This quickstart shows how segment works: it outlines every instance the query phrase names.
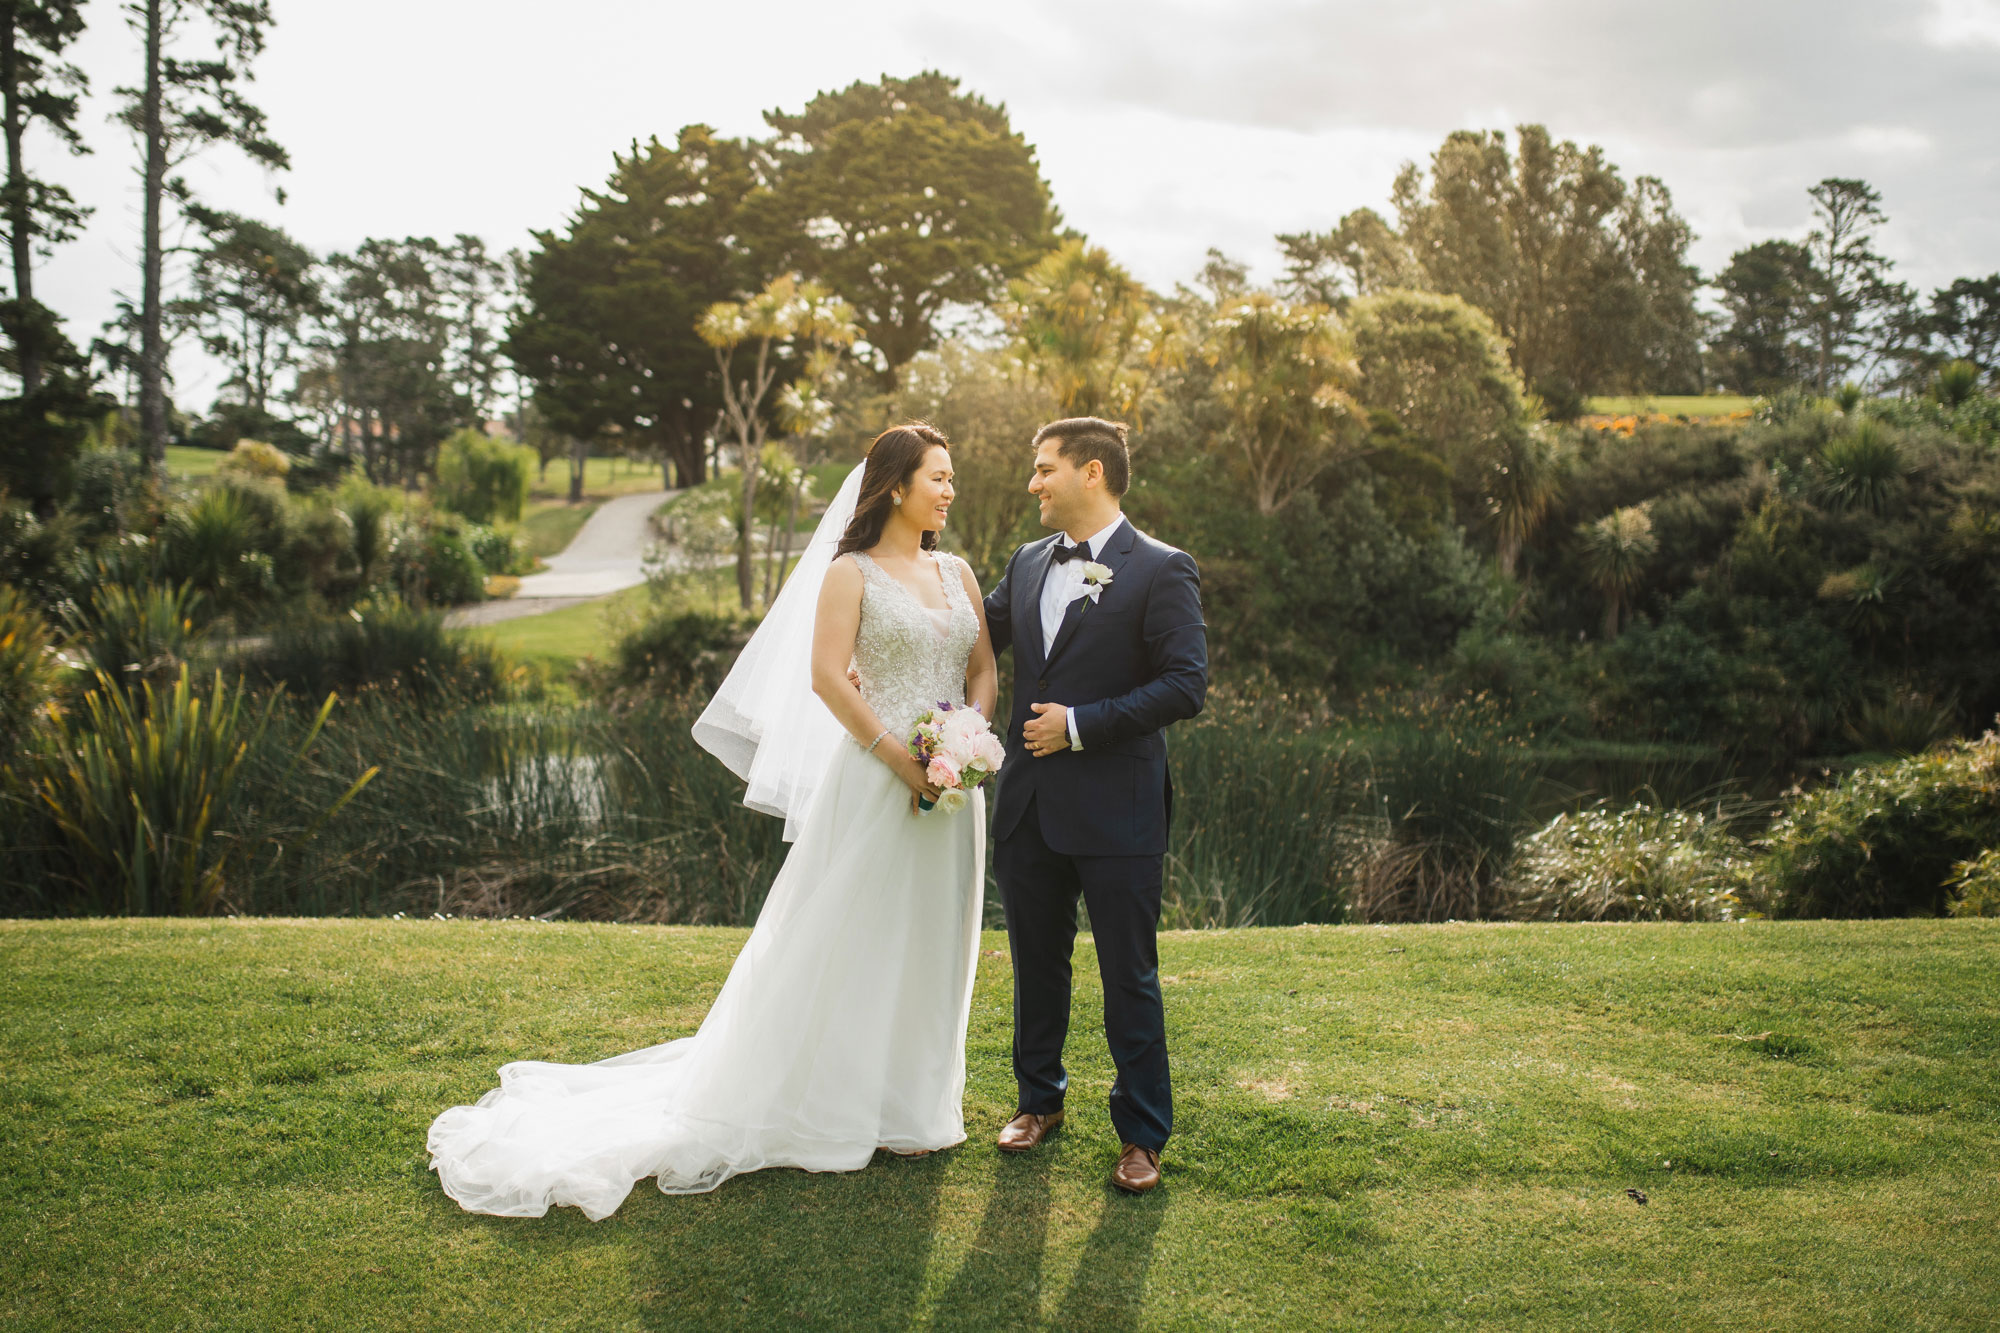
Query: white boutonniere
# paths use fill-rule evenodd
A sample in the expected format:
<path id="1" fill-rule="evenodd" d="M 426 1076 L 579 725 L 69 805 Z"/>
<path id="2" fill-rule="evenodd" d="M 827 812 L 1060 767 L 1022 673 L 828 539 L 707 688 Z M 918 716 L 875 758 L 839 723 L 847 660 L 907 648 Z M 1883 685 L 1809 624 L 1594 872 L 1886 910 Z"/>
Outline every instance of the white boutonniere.
<path id="1" fill-rule="evenodd" d="M 1084 582 L 1084 594 L 1095 604 L 1105 587 L 1111 583 L 1113 576 L 1111 569 L 1101 563 L 1093 562 L 1085 562 L 1082 567 Z"/>

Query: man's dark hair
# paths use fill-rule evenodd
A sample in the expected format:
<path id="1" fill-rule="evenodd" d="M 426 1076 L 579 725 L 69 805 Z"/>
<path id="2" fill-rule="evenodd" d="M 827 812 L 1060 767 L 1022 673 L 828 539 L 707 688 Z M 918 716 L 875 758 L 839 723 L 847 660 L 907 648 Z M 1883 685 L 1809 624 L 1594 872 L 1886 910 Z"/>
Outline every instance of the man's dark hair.
<path id="1" fill-rule="evenodd" d="M 1059 455 L 1079 469 L 1091 460 L 1099 461 L 1103 468 L 1106 489 L 1114 496 L 1122 496 L 1128 488 L 1130 476 L 1129 450 L 1127 443 L 1128 425 L 1093 417 L 1079 417 L 1055 421 L 1040 427 L 1032 443 L 1037 448 L 1046 440 L 1053 438 L 1059 441 Z"/>

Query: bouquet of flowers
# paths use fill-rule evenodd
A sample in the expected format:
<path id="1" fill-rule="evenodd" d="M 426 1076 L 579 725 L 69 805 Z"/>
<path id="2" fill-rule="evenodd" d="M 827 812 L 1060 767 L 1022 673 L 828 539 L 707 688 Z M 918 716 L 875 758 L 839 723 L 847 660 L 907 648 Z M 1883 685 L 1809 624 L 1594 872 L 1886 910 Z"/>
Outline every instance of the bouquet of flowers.
<path id="1" fill-rule="evenodd" d="M 949 814 L 963 809 L 969 802 L 969 793 L 989 780 L 1001 768 L 1005 748 L 985 717 L 976 708 L 942 701 L 919 718 L 907 743 L 908 753 L 925 767 L 927 779 L 942 790 L 936 802 L 920 798 L 919 807 L 926 811 L 935 808 Z"/>

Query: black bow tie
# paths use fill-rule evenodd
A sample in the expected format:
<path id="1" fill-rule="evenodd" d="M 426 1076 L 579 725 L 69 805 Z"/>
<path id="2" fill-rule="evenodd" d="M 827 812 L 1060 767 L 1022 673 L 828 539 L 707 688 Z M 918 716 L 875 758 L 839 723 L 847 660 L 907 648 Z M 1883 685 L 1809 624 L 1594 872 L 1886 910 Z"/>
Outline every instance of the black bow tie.
<path id="1" fill-rule="evenodd" d="M 1057 564 L 1065 564 L 1074 559 L 1090 560 L 1090 550 L 1087 543 L 1079 543 L 1070 547 L 1059 543 L 1052 549 L 1052 559 Z"/>

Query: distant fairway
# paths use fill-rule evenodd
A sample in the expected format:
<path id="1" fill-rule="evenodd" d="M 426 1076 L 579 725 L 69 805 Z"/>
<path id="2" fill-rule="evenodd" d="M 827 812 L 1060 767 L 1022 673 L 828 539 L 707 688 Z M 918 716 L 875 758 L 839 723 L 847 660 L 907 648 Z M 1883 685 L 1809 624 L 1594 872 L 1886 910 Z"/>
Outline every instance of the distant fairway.
<path id="1" fill-rule="evenodd" d="M 1752 397 L 1737 395 L 1635 396 L 1596 396 L 1585 401 L 1585 409 L 1588 414 L 1612 416 L 1661 414 L 1671 417 L 1686 416 L 1691 418 L 1714 417 L 1750 411 L 1757 400 Z"/>

